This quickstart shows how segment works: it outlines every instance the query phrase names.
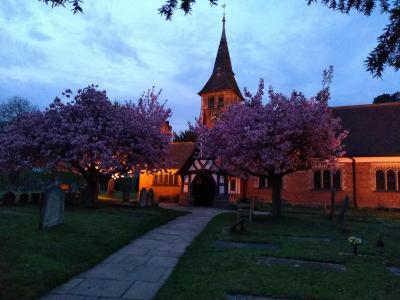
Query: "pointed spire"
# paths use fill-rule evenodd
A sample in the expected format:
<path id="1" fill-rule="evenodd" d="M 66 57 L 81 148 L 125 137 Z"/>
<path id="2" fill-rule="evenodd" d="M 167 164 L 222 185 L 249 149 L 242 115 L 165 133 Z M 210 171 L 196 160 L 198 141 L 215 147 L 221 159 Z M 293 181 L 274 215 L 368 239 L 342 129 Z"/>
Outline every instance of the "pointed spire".
<path id="1" fill-rule="evenodd" d="M 226 90 L 233 90 L 239 96 L 243 98 L 241 94 L 238 86 L 234 77 L 234 73 L 232 67 L 229 51 L 225 30 L 225 25 L 226 21 L 225 14 L 225 10 L 226 4 L 223 5 L 224 10 L 222 22 L 223 24 L 222 33 L 214 65 L 213 71 L 211 76 L 204 87 L 199 93 L 200 95 L 204 93 L 211 92 Z"/>
<path id="2" fill-rule="evenodd" d="M 226 24 L 225 13 L 222 21 L 223 25 L 222 33 L 218 50 L 214 66 L 214 68 L 213 72 L 228 72 L 233 73 L 231 62 L 228 45 L 225 30 L 225 22 Z"/>

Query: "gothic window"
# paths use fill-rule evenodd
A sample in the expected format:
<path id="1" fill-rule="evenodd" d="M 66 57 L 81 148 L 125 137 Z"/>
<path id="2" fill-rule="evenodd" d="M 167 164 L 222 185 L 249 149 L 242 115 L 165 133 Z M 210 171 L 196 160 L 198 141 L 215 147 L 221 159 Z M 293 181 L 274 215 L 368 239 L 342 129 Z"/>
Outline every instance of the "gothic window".
<path id="1" fill-rule="evenodd" d="M 263 188 L 267 188 L 269 187 L 268 182 L 268 181 L 267 177 L 263 176 L 259 176 L 261 177 L 258 177 L 258 184 L 259 182 L 258 186 L 261 190 Z"/>
<path id="2" fill-rule="evenodd" d="M 388 170 L 386 176 L 387 174 L 387 191 L 396 191 L 396 175 L 394 171 L 392 170 Z"/>
<path id="3" fill-rule="evenodd" d="M 384 191 L 385 189 L 385 172 L 382 170 L 377 170 L 376 173 L 376 190 L 380 191 Z"/>
<path id="4" fill-rule="evenodd" d="M 338 170 L 334 172 L 329 170 L 318 170 L 314 172 L 314 189 L 318 190 L 320 189 L 329 190 L 333 188 L 337 190 L 341 190 L 341 172 L 342 171 Z"/>
<path id="5" fill-rule="evenodd" d="M 224 97 L 223 96 L 219 96 L 218 99 L 218 107 L 220 108 L 224 106 Z"/>
<path id="6" fill-rule="evenodd" d="M 208 107 L 209 109 L 214 108 L 215 104 L 214 96 L 210 96 L 209 98 L 208 96 Z"/>
<path id="7" fill-rule="evenodd" d="M 158 174 L 154 175 L 153 180 L 153 185 L 156 186 L 178 186 L 179 184 L 179 179 L 178 175 L 163 173 L 165 174 Z"/>
<path id="8" fill-rule="evenodd" d="M 323 173 L 323 189 L 330 189 L 331 187 L 331 172 L 328 170 L 324 170 Z"/>
<path id="9" fill-rule="evenodd" d="M 319 170 L 314 172 L 314 189 L 321 189 L 321 173 Z"/>
<path id="10" fill-rule="evenodd" d="M 232 192 L 236 192 L 236 178 L 234 178 L 230 180 L 230 191 Z"/>
<path id="11" fill-rule="evenodd" d="M 336 190 L 340 190 L 341 188 L 341 174 L 339 170 L 337 171 L 333 174 L 333 186 Z"/>
<path id="12" fill-rule="evenodd" d="M 398 171 L 397 174 L 397 184 L 399 191 L 400 189 L 400 171 Z"/>

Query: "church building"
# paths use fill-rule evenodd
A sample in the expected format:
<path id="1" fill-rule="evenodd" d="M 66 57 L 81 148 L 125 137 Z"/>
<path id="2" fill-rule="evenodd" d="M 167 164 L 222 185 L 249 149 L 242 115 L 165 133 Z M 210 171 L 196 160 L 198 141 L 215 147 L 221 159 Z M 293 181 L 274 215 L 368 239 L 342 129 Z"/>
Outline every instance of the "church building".
<path id="1" fill-rule="evenodd" d="M 363 207 L 377 207 L 400 208 L 400 103 L 390 103 L 386 104 L 375 104 L 344 106 L 331 108 L 334 115 L 342 120 L 342 127 L 350 132 L 344 142 L 347 152 L 345 156 L 338 158 L 338 170 L 334 173 L 328 170 L 295 172 L 284 177 L 282 191 L 282 198 L 285 202 L 296 205 L 326 205 L 330 200 L 332 188 L 336 190 L 337 199 L 343 199 L 346 194 L 354 206 Z M 203 158 L 193 142 L 174 142 L 169 144 L 168 159 L 171 163 L 167 171 L 151 174 L 141 173 L 139 181 L 139 190 L 152 188 L 158 201 L 178 202 L 182 205 L 194 205 L 224 207 L 239 200 L 243 191 L 245 187 L 248 197 L 262 202 L 271 203 L 272 193 L 266 177 L 252 177 L 247 182 L 247 187 L 243 186 L 244 182 L 239 178 L 231 176 L 218 169 L 212 160 Z M 235 78 L 231 62 L 225 30 L 225 17 L 224 17 L 221 37 L 212 74 L 198 94 L 201 98 L 200 122 L 210 128 L 228 106 L 242 102 L 243 98 Z"/>

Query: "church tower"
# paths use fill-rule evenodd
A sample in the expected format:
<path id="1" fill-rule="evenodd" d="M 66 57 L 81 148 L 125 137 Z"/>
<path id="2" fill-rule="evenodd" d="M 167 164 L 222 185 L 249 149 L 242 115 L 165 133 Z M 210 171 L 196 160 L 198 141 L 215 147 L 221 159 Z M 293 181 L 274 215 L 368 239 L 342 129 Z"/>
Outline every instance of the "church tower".
<path id="1" fill-rule="evenodd" d="M 213 71 L 208 81 L 198 94 L 201 96 L 201 112 L 200 119 L 203 125 L 205 125 L 209 128 L 213 126 L 215 119 L 220 116 L 224 109 L 235 103 L 241 102 L 243 98 L 239 88 L 235 79 L 235 75 L 233 71 L 226 37 L 225 28 L 226 19 L 224 13 L 222 33 Z"/>

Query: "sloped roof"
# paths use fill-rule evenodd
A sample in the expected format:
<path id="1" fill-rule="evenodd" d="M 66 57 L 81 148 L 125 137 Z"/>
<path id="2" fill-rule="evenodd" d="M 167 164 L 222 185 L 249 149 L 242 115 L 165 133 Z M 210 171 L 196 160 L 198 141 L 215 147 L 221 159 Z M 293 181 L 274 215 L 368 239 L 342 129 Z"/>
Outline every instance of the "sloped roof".
<path id="1" fill-rule="evenodd" d="M 225 32 L 225 19 L 223 19 L 223 28 L 220 42 L 215 62 L 213 71 L 209 79 L 205 85 L 202 89 L 198 94 L 201 95 L 207 93 L 228 90 L 232 90 L 241 98 L 243 98 L 234 76 L 235 76 L 233 71 L 229 52 L 228 45 Z"/>
<path id="2" fill-rule="evenodd" d="M 182 167 L 189 158 L 193 153 L 197 144 L 194 142 L 170 142 L 169 146 L 166 159 L 169 167 L 172 168 L 177 169 L 181 169 Z"/>
<path id="3" fill-rule="evenodd" d="M 332 111 L 334 115 L 342 120 L 342 127 L 349 131 L 349 135 L 344 141 L 346 148 L 347 156 L 396 156 L 400 155 L 400 103 L 386 103 L 384 104 L 378 104 L 360 105 L 336 107 L 332 107 Z"/>

